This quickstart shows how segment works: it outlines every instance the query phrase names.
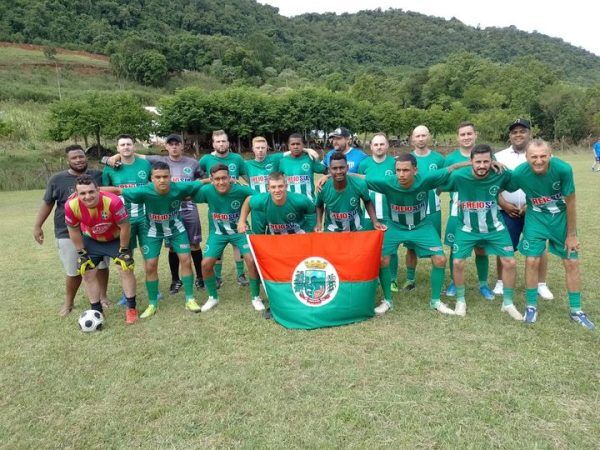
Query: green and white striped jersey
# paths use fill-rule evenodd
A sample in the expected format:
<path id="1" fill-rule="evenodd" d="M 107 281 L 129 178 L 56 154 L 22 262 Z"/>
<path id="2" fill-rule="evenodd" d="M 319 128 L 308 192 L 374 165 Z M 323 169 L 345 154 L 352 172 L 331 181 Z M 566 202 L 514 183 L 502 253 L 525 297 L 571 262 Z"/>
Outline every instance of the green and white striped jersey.
<path id="1" fill-rule="evenodd" d="M 303 153 L 298 158 L 291 155 L 285 156 L 279 161 L 279 170 L 285 174 L 288 186 L 288 191 L 304 195 L 313 201 L 315 200 L 314 187 L 314 173 L 325 173 L 327 167 L 320 162 L 311 159 L 307 154 Z"/>
<path id="2" fill-rule="evenodd" d="M 208 211 L 209 233 L 219 235 L 232 235 L 238 233 L 237 228 L 240 216 L 241 207 L 246 198 L 253 195 L 254 191 L 248 186 L 233 183 L 230 190 L 224 194 L 220 194 L 212 184 L 205 185 L 193 196 L 193 200 L 197 203 L 208 203 Z"/>
<path id="3" fill-rule="evenodd" d="M 358 172 L 359 174 L 370 175 L 378 178 L 391 177 L 395 177 L 395 160 L 391 155 L 386 155 L 386 158 L 381 162 L 377 162 L 371 157 L 362 160 L 359 165 Z M 372 202 L 375 208 L 376 216 L 379 220 L 387 221 L 389 219 L 388 204 L 385 195 L 370 189 L 369 194 Z M 370 218 L 365 210 L 364 218 L 370 221 Z"/>
<path id="4" fill-rule="evenodd" d="M 325 218 L 324 229 L 327 231 L 359 231 L 363 229 L 361 199 L 364 203 L 371 201 L 366 181 L 356 176 L 347 176 L 347 183 L 345 188 L 341 191 L 335 190 L 333 178 L 328 179 L 317 196 L 316 206 L 321 207 L 325 206 Z"/>

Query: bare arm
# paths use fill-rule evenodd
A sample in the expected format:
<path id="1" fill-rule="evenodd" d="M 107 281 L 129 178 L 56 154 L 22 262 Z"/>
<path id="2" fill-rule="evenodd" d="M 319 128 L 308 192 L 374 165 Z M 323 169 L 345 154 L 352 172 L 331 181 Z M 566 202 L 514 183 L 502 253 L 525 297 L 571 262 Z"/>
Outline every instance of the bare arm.
<path id="1" fill-rule="evenodd" d="M 580 248 L 580 243 L 577 236 L 576 217 L 576 200 L 575 193 L 565 197 L 566 206 L 567 222 L 567 235 L 565 241 L 565 248 L 567 251 L 567 256 L 570 256 L 571 252 L 577 252 Z"/>
<path id="2" fill-rule="evenodd" d="M 238 228 L 237 226 L 238 233 L 246 233 L 248 228 L 247 224 L 247 220 L 250 213 L 250 209 L 249 204 L 251 197 L 247 197 L 244 201 L 241 208 L 239 221 L 238 222 Z"/>
<path id="3" fill-rule="evenodd" d="M 130 237 L 131 233 L 131 227 L 130 223 L 128 219 L 127 219 L 117 224 L 119 226 L 120 230 L 120 247 L 123 248 L 129 248 Z"/>
<path id="4" fill-rule="evenodd" d="M 322 232 L 323 230 L 323 216 L 324 210 L 323 206 L 316 206 L 316 224 L 314 228 L 315 233 L 316 232 Z"/>
<path id="5" fill-rule="evenodd" d="M 512 203 L 508 202 L 499 192 L 498 197 L 498 203 L 501 208 L 505 212 L 511 217 L 516 218 L 521 217 L 524 211 L 523 211 L 518 207 Z"/>
<path id="6" fill-rule="evenodd" d="M 378 221 L 376 214 L 375 208 L 373 204 L 373 202 L 369 201 L 370 202 L 365 202 L 365 207 L 373 224 L 373 227 L 377 230 L 385 231 L 387 228 L 387 226 Z"/>
<path id="7" fill-rule="evenodd" d="M 73 227 L 67 227 L 68 229 L 69 236 L 74 245 L 75 249 L 78 251 L 84 249 L 83 237 L 81 231 L 79 227 L 71 228 Z"/>
<path id="8" fill-rule="evenodd" d="M 44 233 L 42 227 L 44 223 L 50 214 L 54 206 L 54 203 L 50 204 L 43 201 L 38 211 L 35 221 L 33 229 L 33 237 L 40 245 L 43 244 L 44 238 Z"/>

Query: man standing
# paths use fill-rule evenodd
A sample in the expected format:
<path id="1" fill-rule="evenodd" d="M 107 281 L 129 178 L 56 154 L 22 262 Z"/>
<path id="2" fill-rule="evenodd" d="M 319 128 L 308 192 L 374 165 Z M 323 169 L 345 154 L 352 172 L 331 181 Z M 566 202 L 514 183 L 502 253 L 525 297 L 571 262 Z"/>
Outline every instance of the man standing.
<path id="1" fill-rule="evenodd" d="M 136 307 L 136 282 L 134 272 L 134 262 L 131 249 L 129 248 L 130 236 L 130 227 L 127 211 L 123 203 L 119 197 L 110 193 L 100 192 L 96 181 L 88 175 L 82 175 L 76 179 L 76 192 L 70 196 L 65 205 L 65 218 L 70 238 L 78 254 L 78 269 L 84 280 L 91 308 L 102 313 L 103 309 L 100 300 L 102 291 L 96 267 L 105 257 L 113 257 L 121 276 L 122 287 L 126 297 L 126 323 L 133 324 L 139 319 Z"/>
<path id="2" fill-rule="evenodd" d="M 69 237 L 68 231 L 65 221 L 64 207 L 67 200 L 75 191 L 76 177 L 86 174 L 92 176 L 100 184 L 102 172 L 95 170 L 88 170 L 87 158 L 83 149 L 79 144 L 67 146 L 65 150 L 68 169 L 54 174 L 49 181 L 39 210 L 36 217 L 33 232 L 34 239 L 41 245 L 44 241 L 44 233 L 42 227 L 55 205 L 54 218 L 54 232 L 61 262 L 66 273 L 65 284 L 65 296 L 64 303 L 58 314 L 62 316 L 68 315 L 72 311 L 76 294 L 81 283 L 82 278 L 77 269 L 77 252 Z M 110 303 L 107 298 L 106 291 L 108 280 L 108 270 L 105 262 L 100 262 L 98 266 L 98 276 L 101 293 L 100 298 L 104 307 L 108 307 Z"/>
<path id="3" fill-rule="evenodd" d="M 496 173 L 492 171 L 492 148 L 484 144 L 478 144 L 471 151 L 472 168 L 465 167 L 452 173 L 448 182 L 442 189 L 458 192 L 458 221 L 453 248 L 454 258 L 454 281 L 456 288 L 456 298 L 455 315 L 465 316 L 466 310 L 464 277 L 465 259 L 470 256 L 475 246 L 485 249 L 486 253 L 497 255 L 503 267 L 503 280 L 505 284 L 503 304 L 501 310 L 508 313 L 514 320 L 522 320 L 522 315 L 518 312 L 513 303 L 516 268 L 514 253 L 509 234 L 499 214 L 497 201 L 499 192 L 507 187 L 510 181 L 510 171 Z"/>
<path id="4" fill-rule="evenodd" d="M 530 121 L 520 118 L 509 125 L 509 135 L 510 147 L 495 154 L 496 160 L 505 165 L 508 169 L 513 170 L 521 164 L 526 162 L 526 150 L 531 140 Z M 501 208 L 500 213 L 508 230 L 515 250 L 517 249 L 519 240 L 522 233 L 525 221 L 526 200 L 525 193 L 520 189 L 514 192 L 502 192 L 498 202 Z M 547 286 L 546 279 L 548 263 L 547 252 L 544 252 L 540 260 L 538 279 L 538 295 L 547 300 L 552 300 L 554 296 Z M 503 277 L 502 270 L 503 266 L 497 257 L 497 270 L 498 280 L 493 291 L 495 295 L 503 295 Z"/>
<path id="5" fill-rule="evenodd" d="M 594 163 L 592 167 L 592 171 L 596 171 L 596 172 L 600 171 L 600 140 L 598 140 L 598 141 L 592 144 L 592 148 L 594 155 Z"/>
<path id="6" fill-rule="evenodd" d="M 352 142 L 352 134 L 347 128 L 339 127 L 331 134 L 333 146 L 334 148 L 327 153 L 323 161 L 324 165 L 329 166 L 329 162 L 331 157 L 335 152 L 339 152 L 345 155 L 348 162 L 348 171 L 351 173 L 358 173 L 359 163 L 368 156 L 360 149 L 351 146 Z"/>
<path id="7" fill-rule="evenodd" d="M 527 201 L 524 230 L 518 249 L 526 258 L 526 296 L 527 306 L 524 319 L 527 324 L 535 323 L 537 318 L 537 291 L 540 260 L 549 242 L 549 251 L 562 259 L 565 270 L 571 319 L 586 328 L 591 330 L 596 327 L 581 309 L 581 284 L 578 252 L 580 245 L 577 235 L 576 216 L 576 201 L 573 174 L 571 166 L 558 158 L 552 157 L 550 146 L 542 139 L 533 139 L 526 149 L 527 164 L 522 164 L 515 169 L 512 175 L 511 185 L 507 190 L 522 189 L 525 193 Z"/>

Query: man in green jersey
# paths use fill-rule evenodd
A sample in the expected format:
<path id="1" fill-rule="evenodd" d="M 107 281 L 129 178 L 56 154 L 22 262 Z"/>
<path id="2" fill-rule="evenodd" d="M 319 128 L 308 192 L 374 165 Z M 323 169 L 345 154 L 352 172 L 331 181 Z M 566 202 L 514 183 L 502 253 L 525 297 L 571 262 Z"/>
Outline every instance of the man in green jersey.
<path id="1" fill-rule="evenodd" d="M 197 182 L 170 182 L 171 177 L 169 165 L 163 162 L 155 162 L 151 170 L 151 183 L 138 187 L 126 188 L 121 193 L 126 202 L 144 204 L 148 221 L 148 226 L 142 249 L 146 275 L 146 286 L 148 291 L 149 305 L 140 317 L 145 318 L 155 315 L 158 305 L 158 260 L 163 241 L 167 241 L 179 257 L 181 272 L 181 278 L 185 293 L 185 307 L 192 312 L 199 312 L 200 308 L 193 296 L 193 276 L 191 264 L 190 246 L 185 227 L 180 217 L 180 205 L 182 200 L 193 195 L 202 185 Z"/>
<path id="2" fill-rule="evenodd" d="M 371 202 L 367 185 L 363 179 L 355 176 L 348 177 L 348 163 L 345 155 L 339 151 L 331 155 L 329 162 L 330 177 L 319 192 L 317 196 L 316 209 L 316 220 L 315 231 L 320 232 L 324 230 L 332 232 L 349 231 L 363 231 L 363 224 L 361 200 L 364 204 L 373 225 L 374 229 L 385 231 L 387 227 L 378 221 L 373 203 Z M 323 226 L 324 211 L 325 213 L 325 222 Z"/>
<path id="3" fill-rule="evenodd" d="M 446 156 L 446 165 L 449 165 L 470 160 L 470 153 L 476 142 L 477 134 L 474 123 L 469 122 L 461 122 L 457 128 L 457 135 L 459 148 Z M 450 247 L 450 256 L 449 260 L 451 279 L 453 271 L 453 255 L 452 248 L 454 243 L 456 227 L 458 222 L 458 195 L 455 191 L 450 193 L 449 214 L 446 225 L 444 244 Z M 483 249 L 475 248 L 475 260 L 479 284 L 479 289 L 482 296 L 486 299 L 490 301 L 494 299 L 494 295 L 488 285 L 489 263 L 488 258 Z M 455 296 L 457 291 L 452 281 L 446 290 L 446 296 Z"/>
<path id="4" fill-rule="evenodd" d="M 526 150 L 527 163 L 519 166 L 513 171 L 509 191 L 521 189 L 525 192 L 527 204 L 524 229 L 518 249 L 526 258 L 526 299 L 527 305 L 524 317 L 525 324 L 533 324 L 537 318 L 537 292 L 540 260 L 549 242 L 549 251 L 562 259 L 565 271 L 571 319 L 590 330 L 595 328 L 594 324 L 581 309 L 581 289 L 580 268 L 578 256 L 580 245 L 577 235 L 575 189 L 572 169 L 569 164 L 551 155 L 550 145 L 541 139 L 533 139 Z"/>
<path id="5" fill-rule="evenodd" d="M 369 188 L 386 195 L 390 219 L 384 238 L 380 274 L 380 281 L 384 294 L 383 302 L 375 309 L 375 314 L 383 314 L 392 308 L 389 267 L 390 255 L 397 253 L 400 244 L 413 247 L 418 257 L 430 257 L 432 262 L 431 279 L 431 295 L 430 306 L 443 314 L 453 315 L 454 311 L 440 301 L 440 296 L 446 260 L 440 238 L 432 224 L 427 219 L 427 194 L 429 190 L 434 189 L 446 182 L 451 172 L 456 169 L 470 164 L 470 162 L 459 163 L 423 174 L 417 174 L 416 158 L 412 154 L 402 153 L 397 157 L 395 166 L 396 178 L 367 175 L 366 180 Z"/>
<path id="6" fill-rule="evenodd" d="M 513 301 L 516 272 L 516 262 L 510 236 L 499 212 L 498 199 L 499 192 L 507 188 L 510 181 L 510 171 L 496 172 L 492 171 L 492 150 L 489 145 L 480 144 L 473 147 L 471 154 L 472 167 L 468 167 L 452 172 L 448 183 L 440 189 L 458 192 L 458 223 L 455 233 L 455 240 L 453 245 L 454 263 L 453 277 L 456 288 L 456 298 L 455 315 L 465 316 L 466 310 L 464 276 L 465 260 L 469 257 L 476 246 L 485 249 L 487 255 L 497 255 L 501 260 L 504 286 L 502 311 L 508 313 L 514 320 L 522 320 L 522 316 L 514 306 Z"/>
<path id="7" fill-rule="evenodd" d="M 250 287 L 251 303 L 255 310 L 260 311 L 266 309 L 259 295 L 260 291 L 260 282 L 258 276 L 258 272 L 252 257 L 246 235 L 238 232 L 241 206 L 247 198 L 253 195 L 253 191 L 250 187 L 231 182 L 232 178 L 227 165 L 223 164 L 216 164 L 210 170 L 211 184 L 203 186 L 194 196 L 193 200 L 197 203 L 207 203 L 209 208 L 209 234 L 204 251 L 202 270 L 209 297 L 202 307 L 202 312 L 206 312 L 218 304 L 219 298 L 217 291 L 214 267 L 227 244 L 231 244 L 239 250 L 247 266 L 250 278 L 249 283 Z"/>
<path id="8" fill-rule="evenodd" d="M 247 219 L 249 214 L 253 215 L 257 213 L 261 214 L 264 218 L 266 226 L 259 231 L 252 229 L 253 234 L 301 234 L 314 231 L 308 224 L 314 223 L 315 207 L 314 203 L 305 196 L 287 191 L 286 177 L 280 172 L 272 172 L 268 177 L 268 193 L 256 194 L 246 199 L 242 206 L 238 228 L 239 234 L 248 232 Z"/>

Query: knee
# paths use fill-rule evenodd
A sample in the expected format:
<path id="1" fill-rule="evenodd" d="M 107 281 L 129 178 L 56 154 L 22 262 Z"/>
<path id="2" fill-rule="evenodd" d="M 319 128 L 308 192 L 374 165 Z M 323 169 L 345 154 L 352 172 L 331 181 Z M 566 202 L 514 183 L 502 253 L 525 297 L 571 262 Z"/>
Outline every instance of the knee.
<path id="1" fill-rule="evenodd" d="M 533 269 L 537 269 L 539 266 L 540 262 L 540 258 L 538 257 L 527 257 L 526 260 L 526 266 L 529 268 Z"/>
<path id="2" fill-rule="evenodd" d="M 388 256 L 382 256 L 380 261 L 381 267 L 388 267 L 390 264 L 390 257 Z"/>
<path id="3" fill-rule="evenodd" d="M 432 263 L 435 267 L 445 267 L 447 259 L 446 259 L 445 255 L 435 255 L 431 257 Z"/>
<path id="4" fill-rule="evenodd" d="M 465 265 L 465 260 L 463 259 L 454 259 L 453 262 L 453 267 L 454 269 L 463 270 Z"/>
<path id="5" fill-rule="evenodd" d="M 503 269 L 509 269 L 507 270 L 515 269 L 516 267 L 516 260 L 513 258 L 501 258 L 501 264 Z"/>

